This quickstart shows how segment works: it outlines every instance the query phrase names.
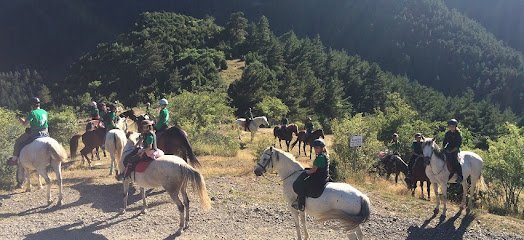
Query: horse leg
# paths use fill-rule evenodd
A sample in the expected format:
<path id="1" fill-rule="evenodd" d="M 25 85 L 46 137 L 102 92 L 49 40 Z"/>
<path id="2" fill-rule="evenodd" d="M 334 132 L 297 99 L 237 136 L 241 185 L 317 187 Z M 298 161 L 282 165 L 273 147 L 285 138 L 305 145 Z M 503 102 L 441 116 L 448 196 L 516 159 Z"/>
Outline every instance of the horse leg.
<path id="1" fill-rule="evenodd" d="M 447 184 L 445 183 L 443 184 L 442 185 L 442 194 L 443 208 L 442 215 L 445 216 L 446 216 L 447 206 Z"/>
<path id="2" fill-rule="evenodd" d="M 129 178 L 127 178 L 123 180 L 123 193 L 124 197 L 123 200 L 124 206 L 121 212 L 124 213 L 126 212 L 127 205 L 128 199 L 128 193 L 130 181 Z"/>
<path id="3" fill-rule="evenodd" d="M 282 141 L 279 137 L 279 144 L 281 150 L 282 148 L 281 141 Z"/>
<path id="4" fill-rule="evenodd" d="M 140 187 L 140 190 L 142 198 L 143 203 L 142 212 L 140 213 L 145 214 L 147 213 L 147 205 L 146 196 L 145 189 L 144 187 Z"/>
<path id="5" fill-rule="evenodd" d="M 184 230 L 188 229 L 189 227 L 189 205 L 190 203 L 187 192 L 187 183 L 188 182 L 184 183 L 181 189 L 181 192 L 183 203 L 185 207 L 185 223 Z"/>
<path id="6" fill-rule="evenodd" d="M 436 197 L 436 206 L 434 210 L 434 214 L 437 214 L 439 211 L 440 201 L 440 197 L 438 193 L 438 183 L 435 182 L 434 185 L 434 193 Z"/>
<path id="7" fill-rule="evenodd" d="M 61 166 L 61 162 L 53 162 L 52 165 L 54 171 L 56 176 L 56 179 L 59 190 L 58 200 L 57 205 L 60 206 L 62 205 L 63 196 L 62 189 L 62 183 Z"/>
<path id="8" fill-rule="evenodd" d="M 43 188 L 42 181 L 42 180 L 41 176 L 37 174 L 38 184 L 39 182 L 39 188 L 37 189 L 41 190 Z"/>
<path id="9" fill-rule="evenodd" d="M 358 239 L 360 240 L 364 239 L 363 236 L 363 235 L 360 224 L 359 224 L 356 229 L 355 233 L 356 233 Z"/>
<path id="10" fill-rule="evenodd" d="M 175 232 L 174 236 L 179 236 L 183 233 L 185 224 L 184 210 L 185 212 L 184 206 L 178 195 L 178 194 L 180 190 L 180 186 L 178 186 L 169 190 L 168 191 L 170 196 L 176 204 L 179 211 L 180 219 L 179 229 Z"/>
<path id="11" fill-rule="evenodd" d="M 306 221 L 305 211 L 300 211 L 302 212 L 299 212 L 300 221 L 302 222 L 302 227 L 304 234 L 304 239 L 309 239 L 309 235 L 307 230 Z"/>
<path id="12" fill-rule="evenodd" d="M 462 200 L 460 206 L 460 210 L 462 210 L 467 207 L 466 202 L 467 197 L 468 199 L 468 186 L 467 179 L 465 178 L 466 180 L 463 180 L 461 184 L 463 189 Z M 471 194 L 470 193 L 469 199 L 470 199 L 469 205 L 471 208 L 471 199 L 473 195 Z M 474 189 L 473 180 L 473 176 L 472 179 L 472 185 L 469 187 Z"/>
<path id="13" fill-rule="evenodd" d="M 420 181 L 421 194 L 421 198 L 424 199 L 424 194 L 423 190 L 424 186 L 424 181 Z"/>
<path id="14" fill-rule="evenodd" d="M 96 152 L 97 160 L 101 161 L 99 160 L 101 160 L 99 154 L 99 146 L 98 146 L 95 148 Z"/>
<path id="15" fill-rule="evenodd" d="M 101 148 L 103 152 L 104 158 L 107 157 L 106 154 L 106 152 L 105 145 L 101 145 Z"/>
<path id="16" fill-rule="evenodd" d="M 292 141 L 286 141 L 287 151 L 288 152 L 289 152 L 290 142 Z"/>
<path id="17" fill-rule="evenodd" d="M 255 132 L 250 130 L 251 135 L 251 139 L 250 142 L 252 143 L 254 139 Z"/>
<path id="18" fill-rule="evenodd" d="M 293 216 L 293 218 L 295 222 L 295 226 L 297 234 L 297 239 L 299 240 L 303 239 L 301 237 L 300 223 L 299 218 L 299 211 L 295 209 L 290 206 L 289 207 Z"/>
<path id="19" fill-rule="evenodd" d="M 311 161 L 312 155 L 312 144 L 310 144 L 310 154 L 309 157 Z"/>
<path id="20" fill-rule="evenodd" d="M 426 181 L 427 188 L 428 200 L 429 202 L 431 200 L 430 195 L 430 190 L 431 182 L 430 181 Z"/>
<path id="21" fill-rule="evenodd" d="M 31 192 L 32 190 L 31 182 L 30 179 L 31 179 L 30 176 L 30 171 L 26 168 L 24 168 L 26 181 L 26 192 Z"/>
<path id="22" fill-rule="evenodd" d="M 398 177 L 399 173 L 398 171 L 395 175 L 395 184 L 398 184 Z"/>
<path id="23" fill-rule="evenodd" d="M 44 178 L 47 185 L 47 202 L 49 206 L 52 202 L 51 197 L 51 181 L 47 173 L 47 172 L 46 168 L 40 168 L 42 169 L 37 169 L 38 173 L 39 174 Z"/>

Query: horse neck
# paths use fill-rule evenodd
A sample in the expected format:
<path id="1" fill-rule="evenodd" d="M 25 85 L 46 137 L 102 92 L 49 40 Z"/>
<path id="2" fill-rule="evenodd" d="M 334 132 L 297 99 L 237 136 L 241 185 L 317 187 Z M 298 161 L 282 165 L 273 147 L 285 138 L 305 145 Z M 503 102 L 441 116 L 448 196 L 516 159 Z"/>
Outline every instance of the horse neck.
<path id="1" fill-rule="evenodd" d="M 295 172 L 297 172 L 304 169 L 300 164 L 299 162 L 295 161 L 284 154 L 278 151 L 274 152 L 279 155 L 275 157 L 277 161 L 273 160 L 277 169 L 277 173 L 281 178 L 283 180 L 288 177 Z"/>
<path id="2" fill-rule="evenodd" d="M 445 164 L 445 160 L 440 157 L 439 158 L 440 153 L 438 149 L 433 148 L 433 152 L 432 156 L 430 160 L 430 166 L 435 170 L 441 171 L 440 170 L 441 168 L 446 167 Z"/>
<path id="3" fill-rule="evenodd" d="M 405 174 L 407 174 L 408 166 L 400 157 L 396 157 L 396 159 L 397 165 L 399 170 Z"/>

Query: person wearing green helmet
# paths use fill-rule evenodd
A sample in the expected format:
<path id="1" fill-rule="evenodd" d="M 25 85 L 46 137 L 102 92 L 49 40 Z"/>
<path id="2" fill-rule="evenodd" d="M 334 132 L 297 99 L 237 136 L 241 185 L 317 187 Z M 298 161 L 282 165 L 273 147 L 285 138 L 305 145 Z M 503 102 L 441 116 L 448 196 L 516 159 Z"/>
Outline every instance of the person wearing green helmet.
<path id="1" fill-rule="evenodd" d="M 415 135 L 415 139 L 412 144 L 412 155 L 409 162 L 408 167 L 408 179 L 412 177 L 413 166 L 414 167 L 416 162 L 419 158 L 423 158 L 422 144 L 424 139 L 424 138 L 421 133 L 416 133 Z"/>
<path id="2" fill-rule="evenodd" d="M 447 159 L 450 160 L 453 165 L 454 172 L 451 173 L 450 178 L 455 172 L 458 176 L 457 183 L 460 183 L 463 179 L 462 169 L 458 159 L 458 153 L 460 152 L 460 148 L 462 143 L 462 138 L 461 133 L 458 127 L 458 122 L 455 118 L 448 121 L 448 130 L 445 134 L 443 142 L 444 150 Z"/>
<path id="3" fill-rule="evenodd" d="M 311 192 L 323 188 L 329 180 L 329 166 L 330 162 L 327 151 L 325 141 L 322 139 L 315 139 L 312 144 L 314 148 L 316 156 L 315 160 L 313 161 L 313 165 L 310 169 L 306 169 L 304 173 L 300 175 L 294 184 L 294 189 L 298 196 L 296 201 L 292 203 L 292 207 L 303 212 L 305 208 L 305 204 L 306 196 Z M 304 183 L 298 184 L 296 183 L 301 181 Z"/>
<path id="4" fill-rule="evenodd" d="M 49 137 L 48 128 L 48 114 L 45 110 L 40 108 L 40 100 L 38 97 L 34 97 L 31 99 L 32 107 L 32 111 L 28 114 L 26 118 L 19 118 L 19 122 L 24 125 L 29 125 L 24 134 L 21 135 L 15 142 L 13 153 L 13 156 L 8 163 L 11 165 L 16 165 L 19 156 L 22 149 L 27 145 L 37 138 L 42 137 Z"/>
<path id="5" fill-rule="evenodd" d="M 158 121 L 157 122 L 154 126 L 155 131 L 156 129 L 156 134 L 160 135 L 163 132 L 168 129 L 169 117 L 169 112 L 167 108 L 168 102 L 168 100 L 164 98 L 163 98 L 159 100 L 160 107 L 161 109 L 159 113 Z"/>

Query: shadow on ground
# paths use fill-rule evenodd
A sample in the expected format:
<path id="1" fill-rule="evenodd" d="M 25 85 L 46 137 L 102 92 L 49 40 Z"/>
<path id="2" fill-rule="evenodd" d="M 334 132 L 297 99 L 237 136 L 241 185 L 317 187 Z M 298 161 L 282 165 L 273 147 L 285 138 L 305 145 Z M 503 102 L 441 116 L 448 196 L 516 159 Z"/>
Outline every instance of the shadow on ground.
<path id="1" fill-rule="evenodd" d="M 410 226 L 408 229 L 408 235 L 406 239 L 430 239 L 428 240 L 436 239 L 463 239 L 465 233 L 475 218 L 475 216 L 471 214 L 468 214 L 463 217 L 458 228 L 455 227 L 455 223 L 461 215 L 462 211 L 458 211 L 455 215 L 450 218 L 446 220 L 442 215 L 439 217 L 439 221 L 434 228 L 427 228 L 428 224 L 438 215 L 435 214 L 426 220 L 424 222 L 421 226 Z"/>

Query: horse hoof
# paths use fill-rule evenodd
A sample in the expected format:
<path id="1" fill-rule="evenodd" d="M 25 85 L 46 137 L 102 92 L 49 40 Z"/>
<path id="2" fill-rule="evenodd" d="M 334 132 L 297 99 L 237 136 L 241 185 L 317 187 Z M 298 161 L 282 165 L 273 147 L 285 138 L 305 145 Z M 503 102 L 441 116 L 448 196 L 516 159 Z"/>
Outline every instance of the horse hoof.
<path id="1" fill-rule="evenodd" d="M 126 213 L 126 209 L 122 209 L 120 212 L 121 214 L 125 214 Z"/>
<path id="2" fill-rule="evenodd" d="M 179 236 L 183 233 L 183 229 L 181 228 L 176 232 L 175 231 L 174 236 L 178 237 Z"/>
<path id="3" fill-rule="evenodd" d="M 53 200 L 48 200 L 47 203 L 49 207 L 53 202 Z"/>
<path id="4" fill-rule="evenodd" d="M 438 214 L 439 210 L 440 209 L 436 208 L 434 210 L 434 214 Z"/>
<path id="5" fill-rule="evenodd" d="M 189 227 L 189 225 L 185 225 L 187 226 L 184 226 L 183 230 L 187 230 Z"/>
<path id="6" fill-rule="evenodd" d="M 142 209 L 141 214 L 147 214 L 148 210 L 146 209 Z"/>
<path id="7" fill-rule="evenodd" d="M 62 205 L 62 200 L 60 200 L 58 201 L 56 206 L 59 207 L 63 206 Z"/>

